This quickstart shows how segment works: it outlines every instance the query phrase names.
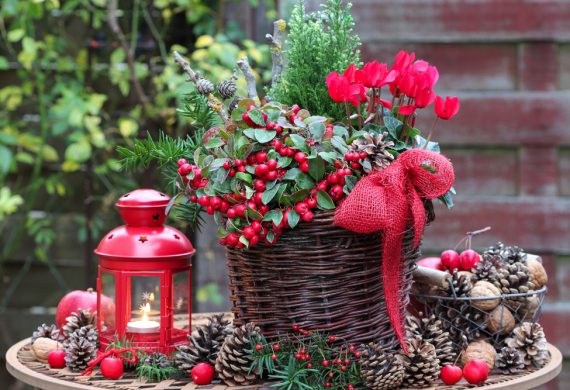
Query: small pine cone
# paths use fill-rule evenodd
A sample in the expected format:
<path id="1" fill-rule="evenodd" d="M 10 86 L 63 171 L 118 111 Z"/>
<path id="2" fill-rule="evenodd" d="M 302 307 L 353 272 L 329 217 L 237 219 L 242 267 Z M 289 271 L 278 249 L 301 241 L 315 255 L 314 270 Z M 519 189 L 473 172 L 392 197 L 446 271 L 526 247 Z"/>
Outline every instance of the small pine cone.
<path id="1" fill-rule="evenodd" d="M 207 79 L 203 78 L 200 78 L 196 80 L 196 88 L 197 92 L 203 95 L 208 95 L 213 92 L 215 88 L 213 83 Z"/>
<path id="2" fill-rule="evenodd" d="M 97 354 L 98 345 L 97 344 L 97 334 L 96 330 L 88 328 L 80 328 L 71 334 L 64 344 L 64 348 L 66 355 L 65 359 L 67 367 L 74 371 L 82 371 L 86 369 L 89 362 L 95 358 Z"/>
<path id="3" fill-rule="evenodd" d="M 367 173 L 374 171 L 381 170 L 389 166 L 394 159 L 394 156 L 388 152 L 387 148 L 393 147 L 394 143 L 391 141 L 385 141 L 389 133 L 386 132 L 379 134 L 378 134 L 372 132 L 364 134 L 359 138 L 354 141 L 351 145 L 351 149 L 356 152 L 365 152 L 367 156 L 365 159 L 370 165 L 370 167 L 364 167 L 364 171 Z"/>
<path id="4" fill-rule="evenodd" d="M 403 383 L 404 387 L 422 388 L 430 386 L 437 381 L 440 373 L 440 363 L 433 345 L 422 340 L 421 337 L 415 337 L 408 340 L 407 344 L 409 352 L 407 355 L 402 354 L 402 361 L 405 368 L 405 373 Z"/>
<path id="5" fill-rule="evenodd" d="M 505 374 L 512 374 L 520 372 L 525 369 L 525 362 L 522 354 L 516 349 L 508 346 L 504 346 L 499 352 L 496 359 L 495 367 Z"/>
<path id="6" fill-rule="evenodd" d="M 419 318 L 409 315 L 406 318 L 406 328 L 409 337 L 414 337 L 419 336 L 425 341 L 430 343 L 434 346 L 441 365 L 452 364 L 455 362 L 457 354 L 452 340 L 449 333 L 444 330 L 444 326 L 441 319 L 432 314 L 428 317 Z"/>
<path id="7" fill-rule="evenodd" d="M 174 361 L 177 368 L 183 371 L 189 372 L 197 363 L 204 362 L 214 366 L 220 349 L 226 337 L 232 332 L 230 324 L 230 321 L 224 319 L 222 314 L 214 314 L 209 319 L 207 324 L 198 327 L 188 338 L 189 344 L 179 346 L 174 357 Z"/>
<path id="8" fill-rule="evenodd" d="M 235 94 L 237 90 L 237 88 L 234 78 L 229 78 L 231 79 L 224 80 L 219 83 L 217 88 L 218 92 L 222 98 L 224 100 L 232 98 Z"/>
<path id="9" fill-rule="evenodd" d="M 517 350 L 522 357 L 526 367 L 532 366 L 536 368 L 541 368 L 547 363 L 550 358 L 548 350 L 546 338 L 543 329 L 541 325 L 537 323 L 523 322 L 512 331 L 512 336 L 505 341 L 506 346 L 517 349 Z"/>
<path id="10" fill-rule="evenodd" d="M 473 270 L 474 277 L 478 280 L 490 281 L 494 279 L 496 274 L 499 269 L 503 268 L 504 264 L 500 255 L 485 252 L 482 256 L 482 260 L 477 264 Z"/>
<path id="11" fill-rule="evenodd" d="M 60 330 L 55 326 L 57 325 L 49 325 L 49 326 L 45 324 L 45 323 L 39 326 L 38 326 L 37 330 L 33 332 L 32 337 L 31 339 L 32 343 L 37 339 L 41 337 L 44 337 L 49 338 L 55 340 L 61 340 L 60 335 Z"/>
<path id="12" fill-rule="evenodd" d="M 434 316 L 441 321 L 443 330 L 449 333 L 450 338 L 455 345 L 461 345 L 464 340 L 471 341 L 481 338 L 487 325 L 487 317 L 485 313 L 465 301 L 457 301 L 451 302 L 442 300 L 437 303 L 434 309 Z"/>
<path id="13" fill-rule="evenodd" d="M 246 324 L 233 330 L 233 333 L 226 338 L 216 360 L 215 368 L 221 380 L 229 386 L 247 386 L 256 382 L 258 376 L 257 370 L 251 371 L 250 369 L 254 359 L 251 350 L 251 339 L 260 337 L 261 333 L 260 328 L 253 323 L 246 323 Z"/>
<path id="14" fill-rule="evenodd" d="M 404 375 L 404 369 L 400 355 L 387 352 L 385 352 L 381 345 L 375 343 L 371 343 L 367 345 L 362 353 L 360 361 L 361 363 L 360 372 L 367 389 L 374 390 L 386 390 L 399 388 L 403 381 Z"/>
<path id="15" fill-rule="evenodd" d="M 523 249 L 517 246 L 506 246 L 502 252 L 502 256 L 505 262 L 509 264 L 518 263 L 526 263 L 527 255 Z"/>
<path id="16" fill-rule="evenodd" d="M 156 367 L 161 369 L 165 369 L 171 367 L 172 363 L 170 359 L 165 354 L 157 352 L 151 354 L 146 356 L 142 362 L 144 365 L 149 366 Z"/>
<path id="17" fill-rule="evenodd" d="M 448 296 L 453 297 L 463 297 L 468 296 L 470 291 L 473 286 L 471 274 L 463 271 L 458 271 L 456 268 L 452 273 L 449 282 L 448 292 Z"/>
<path id="18" fill-rule="evenodd" d="M 93 312 L 89 309 L 80 309 L 76 312 L 72 312 L 72 314 L 66 318 L 66 324 L 62 328 L 63 334 L 65 338 L 68 338 L 70 334 L 81 328 L 96 328 L 96 312 Z"/>

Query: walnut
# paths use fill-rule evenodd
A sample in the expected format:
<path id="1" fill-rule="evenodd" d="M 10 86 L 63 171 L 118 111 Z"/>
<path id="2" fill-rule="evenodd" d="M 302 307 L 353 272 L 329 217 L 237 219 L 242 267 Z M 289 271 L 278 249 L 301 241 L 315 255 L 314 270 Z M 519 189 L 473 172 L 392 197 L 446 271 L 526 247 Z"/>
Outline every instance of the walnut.
<path id="1" fill-rule="evenodd" d="M 469 343 L 465 351 L 463 352 L 461 360 L 462 364 L 465 365 L 469 362 L 474 359 L 481 359 L 485 361 L 491 371 L 494 367 L 496 356 L 496 352 L 494 347 L 488 342 L 484 340 L 477 340 Z"/>
<path id="2" fill-rule="evenodd" d="M 39 337 L 41 338 L 36 339 L 32 345 L 31 350 L 33 356 L 40 362 L 47 363 L 47 359 L 50 352 L 57 349 L 59 343 L 55 340 L 49 338 L 43 337 Z"/>
<path id="3" fill-rule="evenodd" d="M 530 274 L 537 289 L 543 287 L 548 281 L 548 276 L 543 265 L 538 261 L 534 259 L 527 259 L 527 265 Z"/>
<path id="4" fill-rule="evenodd" d="M 509 333 L 515 328 L 516 322 L 512 314 L 509 309 L 502 305 L 499 305 L 492 311 L 488 314 L 487 323 L 487 329 L 494 333 L 498 333 L 501 335 L 505 335 Z"/>
<path id="5" fill-rule="evenodd" d="M 493 299 L 485 300 L 474 300 L 470 301 L 471 305 L 481 310 L 488 311 L 495 309 L 500 303 L 500 298 L 497 298 L 501 295 L 500 291 L 496 286 L 489 282 L 485 281 L 478 281 L 473 287 L 470 292 L 468 296 L 475 298 L 482 297 L 498 297 Z"/>
<path id="6" fill-rule="evenodd" d="M 527 321 L 531 321 L 533 320 L 540 305 L 541 301 L 539 295 L 534 295 L 527 297 L 524 304 L 520 305 L 520 307 L 516 314 L 519 318 L 523 318 Z"/>

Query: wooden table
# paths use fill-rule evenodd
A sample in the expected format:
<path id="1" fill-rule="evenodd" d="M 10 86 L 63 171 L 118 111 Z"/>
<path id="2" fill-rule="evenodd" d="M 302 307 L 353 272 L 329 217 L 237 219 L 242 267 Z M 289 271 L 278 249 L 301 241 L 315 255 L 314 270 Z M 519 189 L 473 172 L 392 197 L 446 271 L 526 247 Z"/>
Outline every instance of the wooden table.
<path id="1" fill-rule="evenodd" d="M 47 365 L 37 361 L 33 358 L 29 349 L 30 345 L 30 339 L 25 339 L 14 345 L 9 349 L 6 355 L 6 364 L 8 372 L 19 380 L 36 388 L 47 390 L 62 390 L 81 389 L 85 390 L 108 389 L 116 389 L 133 390 L 137 389 L 154 390 L 162 389 L 175 390 L 228 390 L 232 389 L 253 390 L 270 390 L 269 384 L 243 387 L 228 387 L 219 383 L 206 386 L 197 386 L 188 378 L 177 380 L 169 380 L 158 383 L 147 383 L 137 380 L 133 372 L 128 372 L 119 380 L 109 380 L 102 377 L 98 372 L 89 377 L 84 377 L 67 369 L 58 370 L 50 369 Z M 562 355 L 557 348 L 549 344 L 551 359 L 546 366 L 537 371 L 516 375 L 492 375 L 485 386 L 476 387 L 481 390 L 508 389 L 523 390 L 535 388 L 550 381 L 559 375 L 562 365 Z M 439 385 L 428 389 L 437 390 L 464 389 L 473 388 L 463 381 L 456 385 L 452 386 Z M 207 315 L 193 315 L 193 324 L 197 325 L 205 322 Z"/>

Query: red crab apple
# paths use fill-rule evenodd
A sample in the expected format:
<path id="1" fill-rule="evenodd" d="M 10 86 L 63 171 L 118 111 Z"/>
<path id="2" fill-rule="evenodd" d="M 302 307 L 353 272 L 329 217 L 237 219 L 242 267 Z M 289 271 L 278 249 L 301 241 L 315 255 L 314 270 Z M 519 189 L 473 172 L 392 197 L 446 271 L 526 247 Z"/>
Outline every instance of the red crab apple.
<path id="1" fill-rule="evenodd" d="M 452 271 L 452 270 L 457 269 L 460 267 L 460 255 L 454 250 L 449 249 L 451 250 L 445 250 L 441 255 L 441 262 L 445 268 L 446 268 Z"/>
<path id="2" fill-rule="evenodd" d="M 484 360 L 480 359 L 473 359 L 463 367 L 463 375 L 466 380 L 471 384 L 476 384 L 478 385 L 483 383 L 487 380 L 489 372 L 489 368 L 487 364 Z"/>
<path id="3" fill-rule="evenodd" d="M 417 261 L 417 265 L 432 269 L 443 271 L 445 270 L 445 268 L 443 264 L 441 259 L 437 257 L 427 257 Z"/>
<path id="4" fill-rule="evenodd" d="M 66 318 L 79 309 L 89 309 L 93 312 L 97 311 L 97 293 L 91 288 L 85 291 L 79 290 L 71 291 L 62 298 L 58 304 L 56 314 L 56 326 L 60 328 L 67 323 Z M 114 320 L 115 306 L 113 302 L 109 297 L 102 295 L 101 298 L 102 313 L 106 323 L 111 326 L 114 326 Z"/>
<path id="5" fill-rule="evenodd" d="M 441 380 L 447 385 L 453 385 L 460 381 L 463 375 L 462 369 L 455 365 L 448 364 L 443 367 L 441 371 L 440 376 Z"/>
<path id="6" fill-rule="evenodd" d="M 48 355 L 48 363 L 50 367 L 50 368 L 59 369 L 63 368 L 66 366 L 65 359 L 66 354 L 64 350 L 59 349 L 51 351 Z"/>
<path id="7" fill-rule="evenodd" d="M 198 363 L 191 371 L 191 376 L 194 383 L 198 385 L 206 385 L 211 383 L 213 379 L 215 370 L 212 366 L 206 363 Z"/>
<path id="8" fill-rule="evenodd" d="M 478 253 L 472 249 L 467 249 L 460 254 L 459 263 L 460 261 L 460 266 L 461 270 L 468 271 L 469 271 L 476 266 L 476 264 L 480 262 L 480 257 Z"/>
<path id="9" fill-rule="evenodd" d="M 105 378 L 115 380 L 120 378 L 124 372 L 124 368 L 122 360 L 116 357 L 106 357 L 101 361 L 100 366 L 101 373 Z"/>

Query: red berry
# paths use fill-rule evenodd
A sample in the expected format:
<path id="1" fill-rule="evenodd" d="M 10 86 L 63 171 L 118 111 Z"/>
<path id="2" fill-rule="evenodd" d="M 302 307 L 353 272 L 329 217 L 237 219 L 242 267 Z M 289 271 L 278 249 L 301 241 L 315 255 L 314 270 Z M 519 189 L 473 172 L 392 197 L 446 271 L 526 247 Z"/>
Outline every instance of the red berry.
<path id="1" fill-rule="evenodd" d="M 306 202 L 300 202 L 295 205 L 295 211 L 300 215 L 302 215 L 309 211 L 309 208 Z"/>
<path id="2" fill-rule="evenodd" d="M 208 206 L 206 207 L 206 211 L 209 215 L 213 215 L 215 211 L 213 207 L 212 206 Z"/>
<path id="3" fill-rule="evenodd" d="M 332 343 L 333 342 L 337 339 L 336 338 L 335 336 L 329 336 L 328 340 Z"/>
<path id="4" fill-rule="evenodd" d="M 262 349 L 262 345 L 258 344 L 256 346 L 256 350 L 259 351 Z"/>
<path id="5" fill-rule="evenodd" d="M 228 175 L 231 177 L 234 177 L 236 174 L 236 170 L 234 169 L 232 169 L 230 170 Z"/>
<path id="6" fill-rule="evenodd" d="M 325 382 L 324 385 L 326 388 L 332 387 L 332 384 L 329 382 Z"/>
<path id="7" fill-rule="evenodd" d="M 261 223 L 257 220 L 253 221 L 252 221 L 251 225 L 253 229 L 256 234 L 260 233 L 262 229 L 262 227 Z"/>
<path id="8" fill-rule="evenodd" d="M 202 195 L 198 200 L 198 204 L 203 207 L 205 207 L 209 206 L 210 202 L 210 200 L 208 196 L 206 195 Z"/>
<path id="9" fill-rule="evenodd" d="M 244 164 L 244 162 L 243 161 L 239 159 L 235 159 L 234 164 L 237 168 L 238 167 Z"/>
<path id="10" fill-rule="evenodd" d="M 338 175 L 335 173 L 331 173 L 333 174 L 329 174 L 327 178 L 327 182 L 333 184 L 338 182 Z"/>
<path id="11" fill-rule="evenodd" d="M 275 180 L 277 177 L 277 172 L 274 170 L 270 171 L 269 171 L 266 176 L 266 179 L 269 181 Z"/>
<path id="12" fill-rule="evenodd" d="M 273 346 L 273 350 L 275 351 L 279 351 L 280 349 L 280 344 L 274 344 Z"/>
<path id="13" fill-rule="evenodd" d="M 218 196 L 215 196 L 210 198 L 210 206 L 214 209 L 216 210 L 219 209 L 220 205 L 221 205 L 222 201 Z"/>
<path id="14" fill-rule="evenodd" d="M 282 126 L 278 125 L 275 128 L 275 130 L 277 134 L 277 135 L 281 134 L 283 130 Z"/>
<path id="15" fill-rule="evenodd" d="M 480 258 L 479 254 L 475 251 L 471 249 L 467 249 L 460 254 L 459 261 L 461 270 L 468 271 L 469 271 L 476 266 L 476 264 L 480 262 Z"/>
<path id="16" fill-rule="evenodd" d="M 259 236 L 257 235 L 253 236 L 249 241 L 249 243 L 250 247 L 255 246 L 259 241 Z"/>
<path id="17" fill-rule="evenodd" d="M 295 153 L 294 149 L 290 148 L 289 147 L 287 151 L 287 155 L 288 157 L 292 157 L 296 154 Z"/>
<path id="18" fill-rule="evenodd" d="M 361 151 L 359 154 L 360 159 L 365 159 L 367 157 L 367 153 L 365 151 Z"/>
<path id="19" fill-rule="evenodd" d="M 246 172 L 246 168 L 245 165 L 242 165 L 238 167 L 237 170 L 239 172 Z"/>
<path id="20" fill-rule="evenodd" d="M 330 365 L 328 364 L 330 364 L 328 360 L 323 360 L 322 365 L 326 367 Z"/>
<path id="21" fill-rule="evenodd" d="M 241 205 L 237 205 L 235 208 L 237 216 L 242 217 L 245 215 L 245 210 L 246 212 L 247 208 L 244 204 L 239 204 Z"/>
<path id="22" fill-rule="evenodd" d="M 444 366 L 441 370 L 440 375 L 441 380 L 447 385 L 453 385 L 460 381 L 463 375 L 462 369 L 455 365 L 448 364 Z"/>
<path id="23" fill-rule="evenodd" d="M 195 195 L 190 195 L 189 198 L 190 201 L 195 203 L 196 201 L 197 203 L 197 196 Z"/>
<path id="24" fill-rule="evenodd" d="M 484 360 L 480 359 L 473 359 L 463 367 L 463 375 L 466 380 L 471 384 L 476 384 L 478 385 L 484 383 L 488 377 L 489 372 L 489 368 L 487 364 Z"/>
<path id="25" fill-rule="evenodd" d="M 353 352 L 357 349 L 356 348 L 354 345 L 350 345 L 349 348 L 350 351 Z"/>
<path id="26" fill-rule="evenodd" d="M 236 216 L 236 210 L 233 208 L 232 208 L 227 211 L 227 217 L 230 218 L 235 218 Z"/>
<path id="27" fill-rule="evenodd" d="M 276 122 L 268 122 L 265 127 L 266 127 L 267 130 L 274 130 L 276 128 L 277 124 Z"/>
<path id="28" fill-rule="evenodd" d="M 291 111 L 292 109 L 293 113 L 297 114 L 300 110 L 300 108 L 298 104 L 293 104 L 291 107 Z"/>
<path id="29" fill-rule="evenodd" d="M 295 359 L 300 360 L 302 359 L 302 355 L 299 353 L 297 353 L 294 355 Z"/>
<path id="30" fill-rule="evenodd" d="M 292 328 L 294 332 L 298 332 L 300 330 L 300 326 L 296 324 L 295 323 L 292 327 Z"/>
<path id="31" fill-rule="evenodd" d="M 242 233 L 246 239 L 250 239 L 256 235 L 255 231 L 254 231 L 253 227 L 249 226 L 247 226 L 243 228 Z"/>
<path id="32" fill-rule="evenodd" d="M 223 167 L 225 170 L 229 170 L 231 166 L 229 162 L 227 161 L 225 161 L 223 165 Z"/>
<path id="33" fill-rule="evenodd" d="M 301 219 L 306 222 L 310 222 L 313 218 L 314 216 L 313 212 L 309 211 L 307 211 L 307 212 L 302 215 L 301 214 Z"/>
<path id="34" fill-rule="evenodd" d="M 350 164 L 351 168 L 355 169 L 359 169 L 360 168 L 360 164 L 357 162 L 353 162 Z"/>
<path id="35" fill-rule="evenodd" d="M 276 169 L 278 164 L 277 160 L 273 159 L 271 159 L 267 161 L 267 166 L 269 167 L 270 171 L 272 171 Z"/>
<path id="36" fill-rule="evenodd" d="M 185 164 L 187 164 L 187 161 L 184 159 L 182 158 L 177 161 L 177 165 L 180 167 L 184 165 Z"/>
<path id="37" fill-rule="evenodd" d="M 317 206 L 317 202 L 316 198 L 307 198 L 305 201 L 310 209 L 315 208 Z"/>
<path id="38" fill-rule="evenodd" d="M 254 195 L 254 199 L 255 203 L 260 204 L 264 203 L 262 201 L 263 192 L 256 192 Z"/>
<path id="39" fill-rule="evenodd" d="M 65 359 L 66 355 L 65 351 L 61 349 L 57 349 L 52 351 L 48 354 L 48 363 L 50 367 L 51 368 L 56 369 L 60 369 L 65 367 L 66 365 Z"/>
<path id="40" fill-rule="evenodd" d="M 347 365 L 350 363 L 350 360 L 347 358 L 344 359 L 344 364 Z"/>
<path id="41" fill-rule="evenodd" d="M 261 164 L 267 161 L 267 153 L 265 152 L 258 152 L 256 155 L 256 159 L 257 163 Z"/>
<path id="42" fill-rule="evenodd" d="M 239 240 L 239 236 L 237 233 L 233 232 L 226 237 L 226 240 L 229 246 L 234 246 L 238 244 Z"/>
<path id="43" fill-rule="evenodd" d="M 326 190 L 328 186 L 326 181 L 322 181 L 317 184 L 316 189 L 319 190 L 325 191 Z"/>
<path id="44" fill-rule="evenodd" d="M 361 355 L 361 353 L 357 351 L 358 352 L 354 352 L 354 356 L 357 358 L 359 358 Z"/>
<path id="45" fill-rule="evenodd" d="M 305 153 L 298 151 L 300 152 L 295 153 L 294 158 L 298 163 L 302 163 L 306 161 L 307 159 L 307 157 Z"/>
<path id="46" fill-rule="evenodd" d="M 340 161 L 336 160 L 335 159 L 334 164 L 335 168 L 340 169 L 342 167 L 342 163 Z"/>
<path id="47" fill-rule="evenodd" d="M 272 354 L 271 358 L 273 359 L 271 360 L 276 360 L 277 359 L 277 355 L 276 354 Z"/>
<path id="48" fill-rule="evenodd" d="M 255 175 L 259 176 L 257 177 L 262 177 L 266 176 L 269 171 L 269 169 L 267 165 L 265 164 L 260 164 L 255 167 Z"/>
<path id="49" fill-rule="evenodd" d="M 328 377 L 332 379 L 334 377 L 334 373 L 330 372 L 328 375 Z"/>
<path id="50" fill-rule="evenodd" d="M 335 184 L 329 191 L 329 193 L 333 199 L 334 200 L 338 200 L 342 198 L 343 194 L 343 189 L 341 185 Z"/>
<path id="51" fill-rule="evenodd" d="M 282 142 L 279 140 L 274 140 L 272 143 L 272 144 L 276 151 L 280 151 L 283 146 Z"/>
<path id="52" fill-rule="evenodd" d="M 299 169 L 300 168 L 302 172 L 307 173 L 309 172 L 309 165 L 307 161 L 305 161 L 299 165 Z"/>
<path id="53" fill-rule="evenodd" d="M 198 385 L 207 385 L 211 383 L 214 377 L 215 372 L 214 367 L 209 364 L 201 362 L 197 364 L 191 371 L 191 376 L 194 383 Z"/>
<path id="54" fill-rule="evenodd" d="M 311 363 L 308 363 L 307 366 L 307 368 L 311 369 L 313 366 Z"/>
<path id="55" fill-rule="evenodd" d="M 343 365 L 339 368 L 341 368 L 341 371 L 346 371 L 347 369 L 347 367 Z"/>
<path id="56" fill-rule="evenodd" d="M 441 259 L 441 264 L 446 268 L 450 270 L 453 270 L 459 268 L 460 262 L 460 257 L 458 253 L 454 250 L 444 250 L 446 251 L 442 252 L 440 257 Z"/>
<path id="57" fill-rule="evenodd" d="M 260 179 L 256 179 L 255 181 L 254 179 L 254 187 L 256 191 L 260 191 L 261 192 L 265 190 L 266 189 L 266 185 L 264 181 Z"/>

